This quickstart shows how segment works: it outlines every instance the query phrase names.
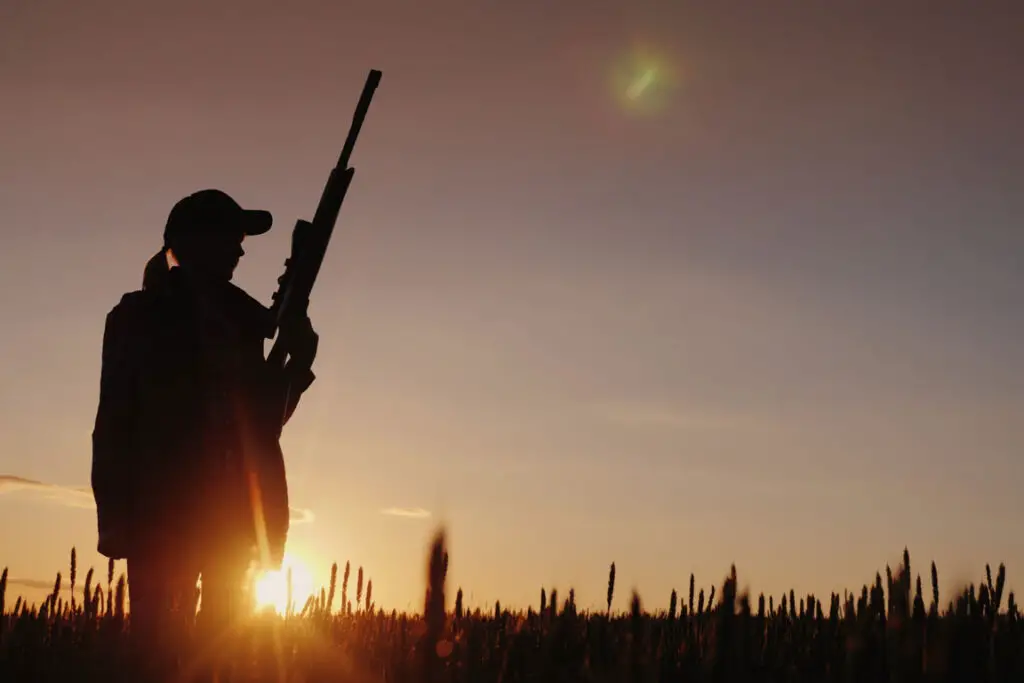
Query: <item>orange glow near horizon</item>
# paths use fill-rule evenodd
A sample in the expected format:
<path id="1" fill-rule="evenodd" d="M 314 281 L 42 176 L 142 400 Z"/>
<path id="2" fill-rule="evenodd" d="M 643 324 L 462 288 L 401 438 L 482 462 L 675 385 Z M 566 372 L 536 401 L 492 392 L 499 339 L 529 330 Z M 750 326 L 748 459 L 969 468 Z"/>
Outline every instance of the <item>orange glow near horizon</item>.
<path id="1" fill-rule="evenodd" d="M 281 570 L 260 572 L 254 580 L 255 606 L 257 610 L 273 609 L 277 614 L 283 615 L 287 611 L 289 594 L 288 585 L 288 573 L 291 569 L 292 579 L 292 600 L 296 610 L 300 608 L 314 591 L 313 578 L 305 562 L 286 552 Z"/>

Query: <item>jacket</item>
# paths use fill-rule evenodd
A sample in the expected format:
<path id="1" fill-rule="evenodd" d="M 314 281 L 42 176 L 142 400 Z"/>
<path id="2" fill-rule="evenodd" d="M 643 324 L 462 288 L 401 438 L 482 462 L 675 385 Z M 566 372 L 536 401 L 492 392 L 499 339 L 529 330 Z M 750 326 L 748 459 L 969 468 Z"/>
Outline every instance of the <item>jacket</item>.
<path id="1" fill-rule="evenodd" d="M 163 287 L 127 293 L 105 317 L 99 399 L 92 439 L 92 487 L 96 503 L 100 553 L 115 560 L 149 552 L 203 552 L 212 548 L 250 547 L 265 538 L 273 562 L 280 563 L 289 525 L 289 506 L 284 457 L 279 442 L 282 429 L 315 377 L 308 367 L 273 368 L 264 357 L 268 310 L 235 285 L 199 288 L 180 268 L 173 268 Z"/>

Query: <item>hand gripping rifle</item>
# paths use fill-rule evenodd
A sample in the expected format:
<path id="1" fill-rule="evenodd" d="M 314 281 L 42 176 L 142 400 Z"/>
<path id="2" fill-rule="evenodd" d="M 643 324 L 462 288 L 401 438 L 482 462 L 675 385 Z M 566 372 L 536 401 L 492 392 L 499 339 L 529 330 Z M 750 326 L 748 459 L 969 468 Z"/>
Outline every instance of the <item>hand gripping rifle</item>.
<path id="1" fill-rule="evenodd" d="M 266 337 L 273 338 L 277 332 L 277 339 L 268 356 L 268 362 L 277 367 L 283 367 L 288 357 L 287 340 L 280 333 L 289 321 L 304 318 L 307 313 L 311 291 L 319 271 L 345 196 L 355 171 L 349 164 L 350 157 L 373 96 L 382 75 L 379 70 L 371 70 L 365 84 L 354 114 L 351 126 L 336 166 L 330 173 L 312 221 L 297 220 L 292 236 L 290 257 L 285 261 L 285 271 L 278 279 L 278 289 L 273 295 L 270 310 L 272 326 Z"/>

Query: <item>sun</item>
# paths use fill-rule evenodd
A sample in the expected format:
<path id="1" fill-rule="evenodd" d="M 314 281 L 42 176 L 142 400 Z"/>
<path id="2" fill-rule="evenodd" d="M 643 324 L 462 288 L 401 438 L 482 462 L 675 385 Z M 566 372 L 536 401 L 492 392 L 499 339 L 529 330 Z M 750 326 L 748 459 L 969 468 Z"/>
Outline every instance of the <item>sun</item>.
<path id="1" fill-rule="evenodd" d="M 284 615 L 288 608 L 289 597 L 291 597 L 294 609 L 300 609 L 314 589 L 312 577 L 305 563 L 286 552 L 280 570 L 262 572 L 256 576 L 253 586 L 256 610 L 260 611 L 271 609 L 278 614 Z M 289 596 L 288 575 L 291 569 L 291 594 Z"/>

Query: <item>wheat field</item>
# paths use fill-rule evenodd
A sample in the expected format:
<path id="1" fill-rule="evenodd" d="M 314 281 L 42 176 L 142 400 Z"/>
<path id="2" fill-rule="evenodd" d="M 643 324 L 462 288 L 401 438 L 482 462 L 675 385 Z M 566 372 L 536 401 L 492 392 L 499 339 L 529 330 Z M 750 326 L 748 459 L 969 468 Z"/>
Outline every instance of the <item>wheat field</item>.
<path id="1" fill-rule="evenodd" d="M 53 593 L 40 604 L 5 603 L 7 570 L 0 580 L 0 681 L 142 681 L 144 670 L 158 680 L 418 682 L 610 681 L 657 682 L 680 681 L 737 682 L 1024 681 L 1024 622 L 1012 591 L 1004 595 L 1006 572 L 1002 565 L 956 595 L 939 596 L 937 567 L 932 563 L 924 578 L 914 572 L 906 549 L 900 566 L 880 572 L 858 590 L 822 597 L 789 591 L 779 597 L 738 593 L 736 567 L 705 593 L 691 574 L 686 592 L 646 606 L 634 592 L 627 613 L 614 613 L 615 565 L 609 567 L 606 611 L 577 610 L 575 593 L 540 590 L 538 604 L 514 613 L 497 604 L 487 612 L 464 610 L 461 590 L 446 587 L 448 557 L 443 533 L 438 534 L 429 551 L 424 609 L 414 615 L 377 608 L 360 583 L 355 606 L 350 605 L 347 566 L 340 587 L 343 609 L 334 609 L 338 565 L 333 566 L 330 583 L 297 609 L 290 605 L 283 614 L 256 610 L 228 633 L 213 637 L 192 626 L 173 648 L 173 659 L 159 662 L 132 641 L 126 579 L 109 565 L 104 586 L 89 569 L 84 584 L 78 585 L 73 550 L 70 600 L 61 598 L 63 575 L 56 576 Z"/>

